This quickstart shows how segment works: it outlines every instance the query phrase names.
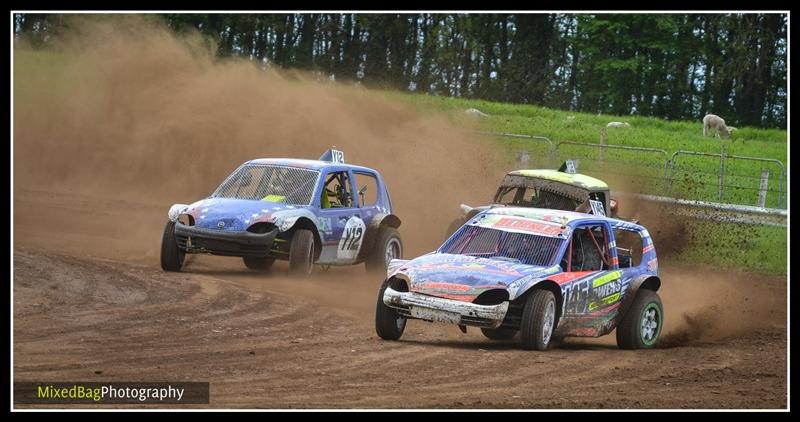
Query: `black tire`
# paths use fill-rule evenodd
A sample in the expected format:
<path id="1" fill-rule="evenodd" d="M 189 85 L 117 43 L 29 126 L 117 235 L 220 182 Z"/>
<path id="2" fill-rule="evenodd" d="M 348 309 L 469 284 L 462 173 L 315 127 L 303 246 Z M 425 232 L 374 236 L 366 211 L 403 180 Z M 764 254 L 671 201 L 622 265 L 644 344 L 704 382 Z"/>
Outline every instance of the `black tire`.
<path id="1" fill-rule="evenodd" d="M 639 289 L 633 302 L 616 329 L 616 336 L 618 347 L 622 349 L 644 349 L 654 347 L 658 341 L 663 325 L 664 320 L 663 307 L 660 298 L 656 292 L 646 289 Z M 644 327 L 645 320 L 648 320 L 649 327 Z"/>
<path id="2" fill-rule="evenodd" d="M 247 268 L 256 271 L 266 271 L 272 266 L 275 261 L 275 258 L 269 257 L 258 258 L 256 257 L 243 257 L 243 260 Z"/>
<path id="3" fill-rule="evenodd" d="M 407 322 L 406 318 L 400 316 L 397 310 L 386 306 L 383 302 L 383 296 L 386 289 L 390 284 L 390 280 L 385 280 L 382 285 L 377 298 L 375 322 L 376 332 L 381 339 L 388 340 L 397 340 L 402 336 Z"/>
<path id="4" fill-rule="evenodd" d="M 444 240 L 446 240 L 456 232 L 467 220 L 463 218 L 457 218 L 450 223 L 447 229 L 446 236 L 445 234 Z"/>
<path id="5" fill-rule="evenodd" d="M 551 343 L 552 338 L 552 334 L 557 324 L 556 317 L 557 314 L 555 297 L 551 291 L 542 289 L 536 289 L 531 292 L 527 298 L 523 311 L 520 332 L 520 336 L 523 350 L 547 350 Z M 546 325 L 549 321 L 549 333 Z"/>
<path id="6" fill-rule="evenodd" d="M 184 262 L 185 252 L 178 247 L 174 232 L 175 222 L 169 221 L 164 228 L 164 232 L 162 237 L 161 252 L 160 260 L 162 269 L 166 271 L 180 271 Z"/>
<path id="7" fill-rule="evenodd" d="M 402 241 L 398 232 L 395 228 L 388 226 L 381 226 L 376 237 L 373 245 L 373 249 L 365 262 L 366 271 L 377 273 L 385 273 L 387 269 L 388 263 L 391 259 L 402 259 L 403 253 L 403 248 Z"/>
<path id="8" fill-rule="evenodd" d="M 310 230 L 302 229 L 297 229 L 293 234 L 290 245 L 289 258 L 289 273 L 295 275 L 306 276 L 310 276 L 313 269 L 313 264 L 315 260 L 315 250 L 314 235 Z"/>
<path id="9" fill-rule="evenodd" d="M 513 338 L 516 334 L 518 330 L 510 328 L 504 327 L 503 327 L 493 329 L 489 328 L 481 328 L 483 335 L 488 338 L 494 340 L 509 340 Z"/>

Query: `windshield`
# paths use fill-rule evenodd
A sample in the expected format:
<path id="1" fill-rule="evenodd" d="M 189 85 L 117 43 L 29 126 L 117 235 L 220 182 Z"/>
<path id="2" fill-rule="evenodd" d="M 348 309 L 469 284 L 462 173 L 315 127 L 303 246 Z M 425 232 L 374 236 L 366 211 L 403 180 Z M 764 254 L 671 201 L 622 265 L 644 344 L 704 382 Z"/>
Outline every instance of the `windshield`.
<path id="1" fill-rule="evenodd" d="M 563 243 L 564 239 L 525 233 L 512 232 L 479 226 L 463 225 L 442 247 L 439 252 L 506 260 L 527 265 L 546 266 L 552 263 L 556 254 Z"/>
<path id="2" fill-rule="evenodd" d="M 495 203 L 507 205 L 574 211 L 581 203 L 575 199 L 556 193 L 531 187 L 504 187 L 500 188 L 496 196 Z"/>
<path id="3" fill-rule="evenodd" d="M 319 175 L 318 171 L 289 167 L 269 165 L 249 164 L 239 168 L 225 180 L 219 188 L 214 192 L 213 197 L 258 200 L 298 205 L 310 205 Z"/>

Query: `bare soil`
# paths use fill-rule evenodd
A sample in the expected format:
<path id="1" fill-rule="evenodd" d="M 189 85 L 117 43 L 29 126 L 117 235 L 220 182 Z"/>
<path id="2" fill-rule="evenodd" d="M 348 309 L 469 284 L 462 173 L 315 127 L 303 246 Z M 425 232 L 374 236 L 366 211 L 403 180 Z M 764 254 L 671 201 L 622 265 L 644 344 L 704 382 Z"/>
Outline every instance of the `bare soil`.
<path id="1" fill-rule="evenodd" d="M 368 277 L 362 266 L 318 270 L 310 280 L 289 279 L 286 266 L 279 262 L 268 274 L 247 271 L 240 259 L 191 255 L 183 273 L 164 273 L 158 265 L 157 254 L 161 227 L 152 223 L 137 232 L 156 253 L 123 257 L 131 247 L 113 227 L 131 214 L 149 215 L 157 210 L 127 203 L 23 190 L 15 197 L 14 306 L 14 380 L 19 381 L 210 381 L 212 407 L 261 408 L 786 408 L 787 391 L 786 366 L 786 279 L 670 266 L 664 270 L 661 294 L 667 316 L 662 346 L 656 350 L 626 351 L 617 349 L 612 335 L 596 339 L 570 339 L 548 352 L 521 351 L 516 341 L 494 342 L 472 329 L 465 335 L 453 326 L 410 321 L 401 342 L 382 341 L 375 335 L 373 321 L 379 280 Z M 28 220 L 38 216 L 40 228 Z M 92 229 L 83 225 L 90 218 Z"/>

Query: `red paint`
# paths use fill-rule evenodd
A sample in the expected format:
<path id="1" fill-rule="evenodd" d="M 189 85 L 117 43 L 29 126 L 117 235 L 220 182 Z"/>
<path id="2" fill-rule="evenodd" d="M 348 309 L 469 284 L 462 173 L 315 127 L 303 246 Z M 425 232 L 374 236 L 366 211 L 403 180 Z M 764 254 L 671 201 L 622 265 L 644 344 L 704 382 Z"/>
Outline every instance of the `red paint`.
<path id="1" fill-rule="evenodd" d="M 578 272 L 568 272 L 560 273 L 547 278 L 553 281 L 560 285 L 571 281 L 580 278 L 584 277 L 591 274 L 599 272 L 600 271 L 582 271 Z"/>
<path id="2" fill-rule="evenodd" d="M 439 289 L 448 290 L 467 291 L 471 289 L 472 287 L 468 285 L 453 284 L 449 283 L 437 282 L 427 282 L 427 283 L 415 285 L 415 289 L 420 290 L 430 290 Z"/>
<path id="3" fill-rule="evenodd" d="M 563 230 L 558 226 L 535 221 L 504 217 L 492 226 L 495 228 L 505 228 L 528 231 L 549 236 L 556 236 Z"/>

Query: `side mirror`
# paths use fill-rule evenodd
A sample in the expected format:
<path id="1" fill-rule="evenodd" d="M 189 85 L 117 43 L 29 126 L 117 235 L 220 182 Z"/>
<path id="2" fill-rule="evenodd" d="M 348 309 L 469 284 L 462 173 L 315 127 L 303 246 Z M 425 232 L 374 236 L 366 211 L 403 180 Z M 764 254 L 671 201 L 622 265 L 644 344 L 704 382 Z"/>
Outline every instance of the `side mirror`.
<path id="1" fill-rule="evenodd" d="M 365 202 L 365 193 L 367 190 L 367 186 L 365 185 L 359 189 L 358 194 L 360 201 L 359 207 L 362 207 L 366 205 Z"/>

